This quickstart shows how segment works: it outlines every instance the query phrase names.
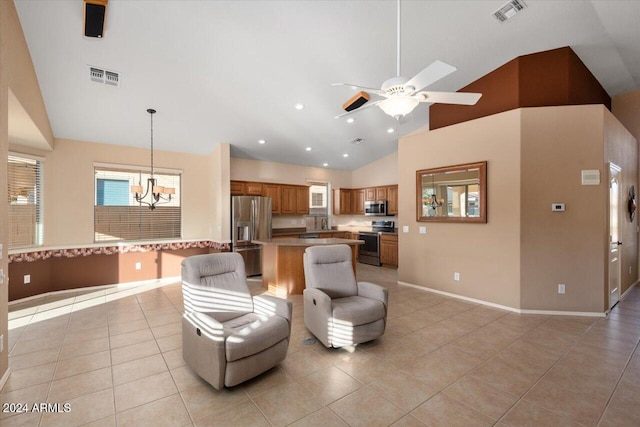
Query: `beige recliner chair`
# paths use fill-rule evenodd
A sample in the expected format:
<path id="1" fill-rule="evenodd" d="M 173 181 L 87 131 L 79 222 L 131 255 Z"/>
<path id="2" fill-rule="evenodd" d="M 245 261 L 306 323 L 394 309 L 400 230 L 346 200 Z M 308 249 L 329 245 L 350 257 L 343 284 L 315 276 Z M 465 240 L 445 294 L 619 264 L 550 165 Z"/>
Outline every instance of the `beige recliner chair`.
<path id="1" fill-rule="evenodd" d="M 183 317 L 182 337 L 183 341 L 183 357 L 187 365 L 216 389 L 234 386 L 267 371 L 285 359 L 290 337 L 292 306 L 290 302 L 270 296 L 251 296 L 246 281 L 245 269 L 242 257 L 236 253 L 220 253 L 194 256 L 182 260 L 182 285 L 185 311 Z"/>
<path id="2" fill-rule="evenodd" d="M 341 347 L 369 341 L 383 335 L 386 324 L 388 297 L 387 289 L 368 282 L 356 282 L 352 264 L 351 248 L 347 245 L 309 246 L 304 253 L 304 268 L 306 285 L 303 293 L 305 326 L 327 347 Z"/>

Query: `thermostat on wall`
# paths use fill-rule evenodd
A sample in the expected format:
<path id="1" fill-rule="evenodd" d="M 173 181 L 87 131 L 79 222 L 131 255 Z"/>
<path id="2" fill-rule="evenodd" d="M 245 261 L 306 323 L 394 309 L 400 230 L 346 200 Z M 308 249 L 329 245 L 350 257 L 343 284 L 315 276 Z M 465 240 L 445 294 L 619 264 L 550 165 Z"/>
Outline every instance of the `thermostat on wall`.
<path id="1" fill-rule="evenodd" d="M 565 204 L 563 203 L 556 203 L 552 204 L 552 211 L 557 212 L 561 212 L 565 211 Z"/>

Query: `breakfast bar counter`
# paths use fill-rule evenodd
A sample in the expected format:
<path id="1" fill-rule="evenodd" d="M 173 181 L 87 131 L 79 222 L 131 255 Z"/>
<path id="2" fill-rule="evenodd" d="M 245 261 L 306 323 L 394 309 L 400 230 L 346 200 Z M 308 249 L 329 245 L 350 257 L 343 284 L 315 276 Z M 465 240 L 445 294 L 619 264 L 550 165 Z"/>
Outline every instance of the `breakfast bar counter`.
<path id="1" fill-rule="evenodd" d="M 357 260 L 357 246 L 365 242 L 358 240 L 335 238 L 313 238 L 309 239 L 289 238 L 279 238 L 268 240 L 256 240 L 252 243 L 262 244 L 262 277 L 263 285 L 278 296 L 285 296 L 289 294 L 302 294 L 305 287 L 305 283 L 303 263 L 303 255 L 306 248 L 311 246 L 345 244 L 350 245 L 352 252 L 352 262 L 355 273 L 355 264 Z"/>

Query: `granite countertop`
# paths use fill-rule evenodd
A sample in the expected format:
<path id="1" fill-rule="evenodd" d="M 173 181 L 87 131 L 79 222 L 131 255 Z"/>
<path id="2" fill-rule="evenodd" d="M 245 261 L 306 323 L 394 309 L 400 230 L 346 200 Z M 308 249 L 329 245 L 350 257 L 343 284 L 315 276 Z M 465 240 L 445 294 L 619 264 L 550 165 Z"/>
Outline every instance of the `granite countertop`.
<path id="1" fill-rule="evenodd" d="M 323 245 L 345 244 L 354 245 L 362 244 L 365 242 L 361 240 L 344 239 L 340 238 L 313 238 L 309 239 L 291 238 L 286 239 L 255 240 L 251 243 L 266 245 L 297 247 L 303 247 Z"/>

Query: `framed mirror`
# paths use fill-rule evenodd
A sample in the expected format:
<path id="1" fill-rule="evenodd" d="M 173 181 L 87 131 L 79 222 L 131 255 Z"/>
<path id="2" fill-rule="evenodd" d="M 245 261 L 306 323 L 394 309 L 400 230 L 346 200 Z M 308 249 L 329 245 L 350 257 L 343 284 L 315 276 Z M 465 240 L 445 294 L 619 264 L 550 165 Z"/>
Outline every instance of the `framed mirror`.
<path id="1" fill-rule="evenodd" d="M 417 221 L 430 222 L 460 222 L 487 223 L 486 207 L 486 173 L 487 161 L 437 168 L 416 171 L 417 215 Z"/>

